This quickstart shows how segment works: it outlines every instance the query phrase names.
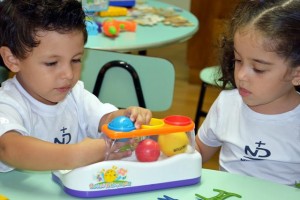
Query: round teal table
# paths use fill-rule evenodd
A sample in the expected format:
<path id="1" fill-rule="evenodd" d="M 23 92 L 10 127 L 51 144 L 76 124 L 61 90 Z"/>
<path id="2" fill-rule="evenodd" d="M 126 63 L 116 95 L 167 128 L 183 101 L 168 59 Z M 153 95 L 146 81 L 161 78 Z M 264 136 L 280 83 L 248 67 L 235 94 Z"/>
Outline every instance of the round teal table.
<path id="1" fill-rule="evenodd" d="M 118 37 L 114 38 L 107 37 L 102 33 L 95 35 L 89 35 L 85 48 L 105 50 L 122 52 L 126 52 L 138 50 L 145 50 L 151 48 L 172 44 L 185 41 L 192 37 L 197 31 L 199 26 L 197 18 L 193 14 L 188 11 L 184 10 L 172 5 L 168 4 L 155 0 L 148 0 L 147 3 L 149 5 L 158 8 L 173 8 L 177 10 L 181 10 L 179 14 L 190 21 L 194 26 L 180 27 L 175 27 L 163 25 L 161 22 L 153 26 L 144 26 L 138 25 L 136 32 L 122 32 Z M 116 18 L 117 19 L 123 20 L 125 18 Z M 108 18 L 101 18 L 101 21 Z"/>
<path id="2" fill-rule="evenodd" d="M 203 169 L 202 172 L 201 183 L 196 185 L 146 192 L 99 198 L 94 198 L 92 199 L 111 200 L 176 200 L 197 200 L 195 194 L 199 194 L 205 197 L 212 197 L 220 194 L 213 189 L 225 190 L 224 191 L 240 195 L 241 197 L 232 196 L 226 199 L 259 200 L 300 200 L 300 189 L 266 181 L 255 178 L 233 174 L 212 170 Z M 70 196 L 63 191 L 59 185 L 52 180 L 50 172 L 30 172 L 14 171 L 6 173 L 0 173 L 0 200 L 2 195 L 11 200 L 63 200 L 80 199 L 75 197 Z"/>

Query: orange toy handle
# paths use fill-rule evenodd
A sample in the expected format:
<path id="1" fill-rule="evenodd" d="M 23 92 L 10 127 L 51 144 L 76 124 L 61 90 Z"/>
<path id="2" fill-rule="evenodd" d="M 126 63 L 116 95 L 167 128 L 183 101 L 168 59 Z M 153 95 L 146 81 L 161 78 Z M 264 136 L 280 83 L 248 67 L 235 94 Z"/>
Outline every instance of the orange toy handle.
<path id="1" fill-rule="evenodd" d="M 137 23 L 133 21 L 117 21 L 118 24 L 121 31 L 125 31 L 134 32 L 136 31 Z"/>
<path id="2" fill-rule="evenodd" d="M 102 129 L 103 133 L 107 135 L 109 138 L 114 139 L 130 138 L 155 135 L 160 135 L 178 132 L 186 132 L 193 131 L 194 129 L 194 122 L 187 117 L 181 116 L 174 116 L 176 115 L 165 118 L 164 120 L 152 118 L 150 122 L 150 125 L 142 125 L 141 129 L 137 129 L 127 132 L 117 131 L 110 129 L 109 130 L 108 124 L 103 124 Z M 167 123 L 173 123 L 167 120 L 170 119 L 174 119 L 174 117 L 182 118 L 183 119 L 187 119 L 186 123 L 180 124 L 169 124 Z"/>
<path id="3" fill-rule="evenodd" d="M 116 21 L 117 20 L 107 20 L 102 23 L 102 30 L 105 35 L 110 37 L 114 37 L 118 36 L 119 32 L 120 32 L 120 28 Z"/>
<path id="4" fill-rule="evenodd" d="M 122 21 L 111 19 L 107 20 L 105 20 L 102 24 L 102 30 L 105 35 L 110 37 L 114 37 L 118 36 L 119 32 L 123 32 L 126 31 L 131 32 L 135 32 L 137 27 L 137 23 L 133 21 Z"/>

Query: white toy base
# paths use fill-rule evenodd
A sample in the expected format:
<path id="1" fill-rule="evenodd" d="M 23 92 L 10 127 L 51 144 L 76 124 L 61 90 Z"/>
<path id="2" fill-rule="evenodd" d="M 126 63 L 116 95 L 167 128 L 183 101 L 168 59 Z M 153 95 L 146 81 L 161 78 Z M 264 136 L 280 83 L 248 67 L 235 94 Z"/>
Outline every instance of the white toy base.
<path id="1" fill-rule="evenodd" d="M 97 163 L 70 171 L 56 171 L 52 173 L 53 180 L 61 185 L 64 191 L 70 195 L 80 197 L 100 197 L 147 191 L 191 185 L 200 183 L 201 179 L 202 160 L 200 155 L 197 151 L 193 153 L 185 153 L 166 158 L 161 158 L 157 161 L 153 162 L 142 162 L 123 160 L 106 161 Z"/>

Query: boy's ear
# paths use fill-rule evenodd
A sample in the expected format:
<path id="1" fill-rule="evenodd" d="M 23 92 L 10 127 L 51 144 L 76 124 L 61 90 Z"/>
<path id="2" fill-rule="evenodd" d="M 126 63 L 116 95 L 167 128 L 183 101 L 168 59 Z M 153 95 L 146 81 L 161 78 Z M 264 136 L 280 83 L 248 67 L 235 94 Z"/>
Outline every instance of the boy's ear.
<path id="1" fill-rule="evenodd" d="M 5 46 L 1 46 L 3 47 L 0 47 L 0 54 L 2 57 L 4 63 L 6 67 L 12 71 L 13 72 L 18 72 L 19 70 L 19 59 L 18 59 L 14 56 L 9 48 Z"/>
<path id="2" fill-rule="evenodd" d="M 294 69 L 292 82 L 294 86 L 300 86 L 300 66 L 299 66 Z"/>

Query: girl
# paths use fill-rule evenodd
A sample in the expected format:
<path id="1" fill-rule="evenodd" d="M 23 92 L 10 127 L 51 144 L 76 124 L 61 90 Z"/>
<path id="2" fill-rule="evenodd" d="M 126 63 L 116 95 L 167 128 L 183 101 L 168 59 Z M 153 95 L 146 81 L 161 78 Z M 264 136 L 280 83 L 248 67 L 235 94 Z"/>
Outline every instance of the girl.
<path id="1" fill-rule="evenodd" d="M 204 162 L 208 160 L 221 148 L 219 161 L 220 169 L 225 171 L 257 177 L 288 185 L 292 185 L 300 181 L 300 96 L 294 86 L 300 86 L 300 0 L 243 0 L 237 7 L 231 21 L 228 36 L 223 39 L 221 64 L 223 88 L 228 84 L 234 86 L 233 90 L 222 91 L 212 106 L 204 122 L 198 131 L 196 142 Z"/>

